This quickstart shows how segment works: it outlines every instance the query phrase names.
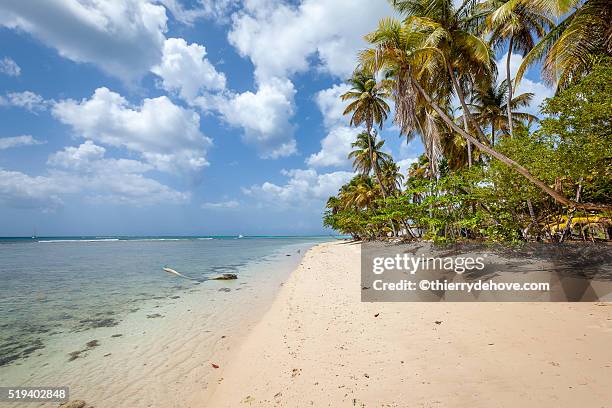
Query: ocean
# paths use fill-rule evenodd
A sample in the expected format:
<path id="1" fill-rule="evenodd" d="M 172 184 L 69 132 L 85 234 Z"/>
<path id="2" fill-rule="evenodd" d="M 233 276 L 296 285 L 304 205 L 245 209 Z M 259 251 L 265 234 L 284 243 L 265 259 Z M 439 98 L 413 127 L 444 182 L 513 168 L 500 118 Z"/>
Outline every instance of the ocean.
<path id="1" fill-rule="evenodd" d="M 105 374 L 92 360 L 118 353 L 122 348 L 149 344 L 152 350 L 172 348 L 174 343 L 170 340 L 185 327 L 184 337 L 219 332 L 238 333 L 242 324 L 253 323 L 271 302 L 281 283 L 298 264 L 303 254 L 312 246 L 333 238 L 327 237 L 67 237 L 1 238 L 0 244 L 0 383 L 7 386 L 26 385 L 68 385 L 82 393 L 88 393 L 89 381 L 82 379 L 84 369 L 102 371 L 91 381 L 104 381 L 106 376 L 116 379 L 122 373 L 111 370 Z M 209 281 L 205 279 L 224 273 L 235 273 L 239 279 L 230 281 Z M 169 267 L 193 279 L 186 279 L 163 272 L 162 267 Z M 217 334 L 210 336 L 210 352 L 214 354 L 214 346 L 218 340 Z M 171 320 L 194 319 L 188 324 L 180 324 Z M 141 354 L 144 360 L 155 360 L 155 355 Z M 97 343 L 94 347 L 85 346 L 94 339 Z M 155 340 L 150 340 L 151 333 L 155 333 Z M 96 400 L 106 400 L 98 394 Z M 203 337 L 200 344 L 209 338 Z"/>

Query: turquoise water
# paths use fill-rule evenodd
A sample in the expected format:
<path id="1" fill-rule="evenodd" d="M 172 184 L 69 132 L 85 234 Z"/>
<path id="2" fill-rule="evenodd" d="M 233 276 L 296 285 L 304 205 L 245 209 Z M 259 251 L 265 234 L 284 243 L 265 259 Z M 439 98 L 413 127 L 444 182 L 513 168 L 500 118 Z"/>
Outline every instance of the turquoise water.
<path id="1" fill-rule="evenodd" d="M 153 299 L 170 299 L 200 283 L 175 277 L 162 271 L 162 267 L 167 266 L 198 280 L 222 273 L 234 273 L 240 275 L 241 270 L 250 266 L 273 261 L 274 257 L 294 255 L 317 243 L 329 241 L 328 237 L 191 237 L 42 237 L 38 238 L 0 238 L 0 366 L 15 364 L 42 349 L 52 337 L 61 334 L 81 332 L 101 327 L 111 327 L 119 324 L 126 315 L 138 311 L 140 304 Z"/>

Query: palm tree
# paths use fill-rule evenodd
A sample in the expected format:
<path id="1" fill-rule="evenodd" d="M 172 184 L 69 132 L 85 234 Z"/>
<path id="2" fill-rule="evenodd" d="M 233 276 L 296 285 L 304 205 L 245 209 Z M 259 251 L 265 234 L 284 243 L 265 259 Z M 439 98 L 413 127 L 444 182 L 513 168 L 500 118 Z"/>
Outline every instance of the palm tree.
<path id="1" fill-rule="evenodd" d="M 354 177 L 349 183 L 342 186 L 339 193 L 339 200 L 341 207 L 347 209 L 352 208 L 357 210 L 373 208 L 376 199 L 380 197 L 380 189 L 372 180 L 371 176 L 361 174 Z"/>
<path id="2" fill-rule="evenodd" d="M 469 132 L 469 127 L 473 127 L 482 141 L 488 140 L 471 115 L 467 107 L 465 95 L 467 90 L 476 83 L 486 84 L 490 81 L 494 74 L 495 67 L 493 54 L 488 44 L 479 36 L 475 34 L 478 18 L 473 12 L 473 7 L 467 6 L 474 1 L 466 1 L 460 8 L 455 8 L 452 0 L 393 0 L 393 5 L 398 11 L 406 16 L 404 22 L 405 32 L 409 37 L 409 42 L 416 46 L 415 50 L 419 55 L 423 63 L 438 82 L 449 82 L 461 105 L 466 119 L 464 123 L 464 130 Z"/>
<path id="3" fill-rule="evenodd" d="M 510 92 L 510 87 L 508 87 L 508 82 L 504 79 L 497 88 L 492 84 L 484 89 L 477 89 L 472 95 L 471 101 L 468 105 L 476 121 L 483 127 L 491 126 L 491 145 L 495 145 L 495 138 L 496 130 L 500 129 L 503 133 L 511 135 L 512 130 L 509 127 L 507 112 L 511 113 L 513 126 L 522 123 L 530 124 L 539 118 L 526 112 L 518 111 L 516 109 L 528 106 L 533 98 L 533 93 L 523 93 L 514 97 L 509 105 L 507 102 Z"/>
<path id="4" fill-rule="evenodd" d="M 371 135 L 366 132 L 362 132 L 357 135 L 356 141 L 351 144 L 354 149 L 349 153 L 348 158 L 353 160 L 353 168 L 365 176 L 369 175 L 373 170 L 378 175 L 380 174 L 380 170 L 384 162 L 388 161 L 392 161 L 391 155 L 382 151 L 382 146 L 385 144 L 383 140 L 377 141 L 375 131 L 373 135 Z"/>
<path id="5" fill-rule="evenodd" d="M 340 96 L 343 101 L 351 101 L 344 111 L 344 115 L 351 115 L 350 122 L 351 126 L 359 126 L 365 124 L 367 136 L 358 135 L 357 143 L 364 139 L 367 143 L 367 147 L 364 146 L 369 155 L 370 170 L 374 170 L 377 178 L 382 187 L 378 166 L 378 161 L 373 155 L 376 149 L 372 141 L 375 141 L 376 135 L 372 135 L 374 125 L 378 125 L 380 130 L 388 116 L 390 108 L 385 99 L 390 96 L 385 87 L 378 84 L 374 75 L 370 72 L 364 70 L 356 71 L 348 81 L 352 85 L 352 89 Z M 383 189 L 383 195 L 385 195 L 384 187 Z"/>
<path id="6" fill-rule="evenodd" d="M 532 7 L 537 8 L 543 13 L 552 9 L 552 13 L 556 18 L 568 14 L 560 23 L 546 34 L 540 41 L 525 57 L 517 72 L 515 80 L 518 84 L 528 67 L 538 61 L 543 60 L 542 71 L 544 79 L 551 84 L 557 83 L 557 90 L 564 89 L 588 73 L 593 65 L 601 58 L 607 56 L 612 56 L 612 6 L 609 0 L 543 0 L 533 2 Z M 528 0 L 519 0 L 523 3 L 528 3 Z M 567 14 L 572 9 L 571 13 Z"/>
<path id="7" fill-rule="evenodd" d="M 543 37 L 548 29 L 554 26 L 554 22 L 536 8 L 532 6 L 534 2 L 510 0 L 487 0 L 478 6 L 488 14 L 486 21 L 487 28 L 491 33 L 491 43 L 494 48 L 501 48 L 507 41 L 508 45 L 506 60 L 506 82 L 511 85 L 507 87 L 508 99 L 513 101 L 513 84 L 510 69 L 511 56 L 514 51 L 518 51 L 524 56 L 535 46 L 537 39 Z M 507 103 L 507 129 L 512 137 L 513 131 L 512 106 Z"/>
<path id="8" fill-rule="evenodd" d="M 395 194 L 401 192 L 401 188 L 403 183 L 404 177 L 401 173 L 400 168 L 398 164 L 391 160 L 387 160 L 382 163 L 381 170 L 382 177 L 386 190 L 391 194 Z"/>
<path id="9" fill-rule="evenodd" d="M 375 47 L 360 53 L 360 62 L 365 68 L 392 72 L 395 78 L 393 95 L 396 103 L 396 118 L 403 134 L 416 128 L 416 114 L 419 104 L 424 103 L 434 110 L 447 127 L 475 145 L 481 150 L 512 168 L 558 202 L 576 208 L 601 210 L 602 206 L 594 204 L 577 203 L 569 199 L 534 176 L 525 168 L 513 160 L 495 150 L 486 144 L 486 137 L 468 110 L 465 100 L 461 98 L 462 91 L 456 79 L 452 65 L 448 76 L 443 77 L 440 71 L 440 64 L 448 66 L 448 59 L 444 52 L 431 45 L 436 41 L 428 41 L 429 37 L 441 37 L 448 36 L 448 30 L 441 28 L 439 23 L 430 24 L 434 31 L 440 28 L 436 33 L 424 31 L 415 27 L 409 19 L 403 24 L 394 19 L 382 19 L 377 30 L 365 37 Z M 464 112 L 478 134 L 476 138 L 458 126 L 438 102 L 440 100 L 448 100 L 448 94 L 443 95 L 449 77 L 461 101 Z M 465 40 L 463 49 L 467 50 L 466 61 L 473 61 L 474 52 L 468 50 L 473 47 L 480 50 L 475 55 L 489 55 L 485 44 L 471 36 L 455 34 Z M 435 9 L 437 4 L 444 4 L 443 10 L 438 14 L 447 15 L 460 14 L 453 9 L 450 1 L 441 3 L 431 0 L 418 0 L 409 3 L 423 10 Z M 438 84 L 431 87 L 432 77 Z M 425 25 L 430 20 L 422 19 Z"/>

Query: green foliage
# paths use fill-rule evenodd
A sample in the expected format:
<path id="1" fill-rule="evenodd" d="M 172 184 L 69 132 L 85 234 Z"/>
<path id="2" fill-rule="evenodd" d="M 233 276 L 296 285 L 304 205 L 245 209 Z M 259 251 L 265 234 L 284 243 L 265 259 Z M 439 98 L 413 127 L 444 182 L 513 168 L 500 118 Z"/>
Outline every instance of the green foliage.
<path id="1" fill-rule="evenodd" d="M 564 228 L 550 227 L 566 221 L 570 212 L 574 217 L 595 216 L 584 212 L 575 213 L 561 206 L 511 168 L 497 160 L 480 160 L 471 167 L 452 169 L 444 157 L 437 164 L 437 170 L 434 174 L 429 160 L 424 154 L 409 170 L 402 189 L 398 187 L 393 195 L 383 198 L 380 188 L 370 176 L 358 176 L 342 188 L 338 196 L 330 199 L 324 218 L 324 224 L 342 233 L 363 239 L 374 239 L 390 235 L 394 231 L 402 231 L 402 235 L 442 242 L 471 239 L 493 242 L 515 242 L 533 239 L 559 240 Z M 575 199 L 580 188 L 579 201 L 609 204 L 612 200 L 612 61 L 606 60 L 596 66 L 588 76 L 544 103 L 541 112 L 546 115 L 538 129 L 532 132 L 520 125 L 515 128 L 513 136 L 504 135 L 495 146 L 499 151 L 524 166 L 541 180 Z M 611 227 L 609 214 L 603 213 L 596 217 L 601 232 Z M 391 159 L 387 158 L 387 168 L 397 170 Z M 597 238 L 605 238 L 605 234 L 598 233 Z M 396 173 L 392 179 L 402 180 Z"/>

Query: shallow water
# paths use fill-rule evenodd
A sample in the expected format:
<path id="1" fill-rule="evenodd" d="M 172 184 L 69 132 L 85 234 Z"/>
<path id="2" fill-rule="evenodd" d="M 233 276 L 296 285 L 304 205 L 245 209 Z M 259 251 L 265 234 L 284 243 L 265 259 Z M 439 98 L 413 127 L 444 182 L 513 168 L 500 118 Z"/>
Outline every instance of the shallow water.
<path id="1" fill-rule="evenodd" d="M 178 304 L 190 294 L 199 293 L 197 298 L 191 297 L 190 301 L 203 311 L 207 308 L 214 310 L 214 301 L 225 301 L 229 298 L 213 292 L 226 285 L 235 291 L 233 298 L 237 303 L 248 305 L 251 298 L 258 298 L 258 284 L 267 281 L 269 294 L 271 274 L 292 257 L 295 263 L 308 248 L 329 238 L 184 238 L 128 238 L 103 237 L 99 238 L 49 238 L 0 241 L 0 378 L 5 382 L 13 380 L 23 383 L 25 371 L 47 366 L 54 360 L 56 365 L 68 361 L 67 356 L 75 339 L 84 339 L 120 328 L 123 321 L 133 315 L 131 326 L 137 317 L 149 325 L 155 319 L 156 311 L 171 304 Z M 197 282 L 173 276 L 162 271 L 163 266 L 169 266 L 187 276 L 200 280 L 223 273 L 237 273 L 239 281 Z M 237 292 L 248 286 L 252 290 Z"/>

